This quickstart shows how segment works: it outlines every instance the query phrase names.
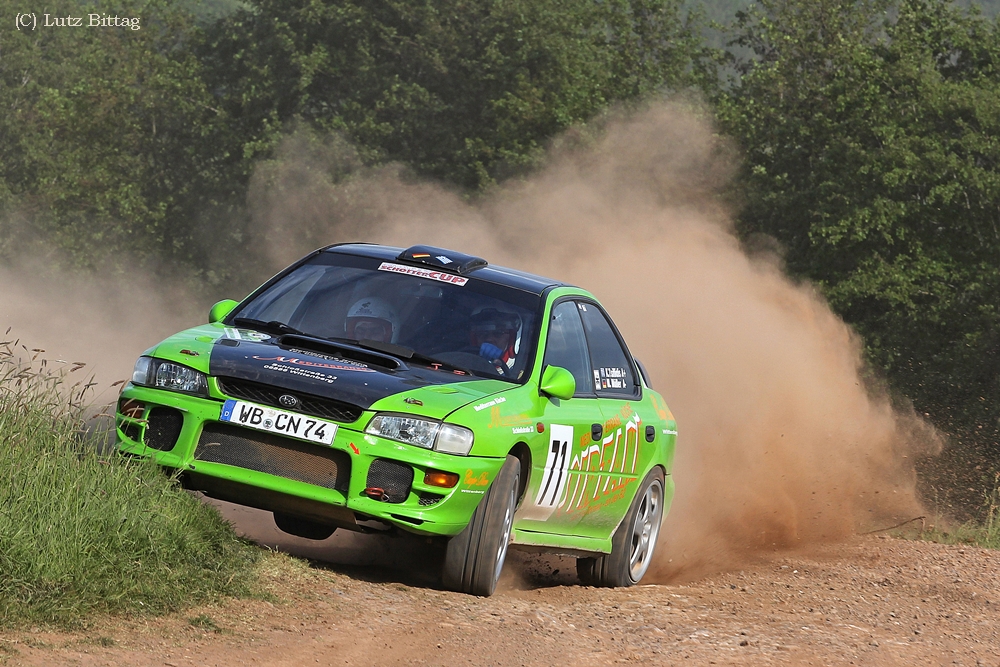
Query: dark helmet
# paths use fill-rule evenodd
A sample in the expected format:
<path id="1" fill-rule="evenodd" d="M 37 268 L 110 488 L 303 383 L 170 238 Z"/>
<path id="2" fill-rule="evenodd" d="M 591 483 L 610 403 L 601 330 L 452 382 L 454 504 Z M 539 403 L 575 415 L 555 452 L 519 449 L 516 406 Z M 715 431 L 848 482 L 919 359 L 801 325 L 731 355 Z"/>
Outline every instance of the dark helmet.
<path id="1" fill-rule="evenodd" d="M 473 343 L 478 343 L 477 339 L 481 340 L 488 337 L 505 334 L 510 336 L 508 345 L 513 345 L 521 327 L 521 319 L 517 314 L 506 312 L 491 307 L 479 310 L 471 316 L 471 332 L 473 339 Z"/>

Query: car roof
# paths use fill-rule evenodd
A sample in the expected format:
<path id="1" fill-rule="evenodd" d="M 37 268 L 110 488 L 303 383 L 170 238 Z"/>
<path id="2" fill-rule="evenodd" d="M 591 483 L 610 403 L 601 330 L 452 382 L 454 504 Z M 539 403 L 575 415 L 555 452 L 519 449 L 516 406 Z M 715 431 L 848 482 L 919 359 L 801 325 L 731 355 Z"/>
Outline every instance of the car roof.
<path id="1" fill-rule="evenodd" d="M 541 294 L 550 287 L 571 286 L 567 283 L 501 266 L 488 265 L 481 268 L 477 268 L 465 275 L 471 277 L 537 294 Z M 404 260 L 397 259 L 405 249 L 398 247 L 364 243 L 346 243 L 325 247 L 323 251 L 367 257 L 384 261 L 399 262 Z"/>

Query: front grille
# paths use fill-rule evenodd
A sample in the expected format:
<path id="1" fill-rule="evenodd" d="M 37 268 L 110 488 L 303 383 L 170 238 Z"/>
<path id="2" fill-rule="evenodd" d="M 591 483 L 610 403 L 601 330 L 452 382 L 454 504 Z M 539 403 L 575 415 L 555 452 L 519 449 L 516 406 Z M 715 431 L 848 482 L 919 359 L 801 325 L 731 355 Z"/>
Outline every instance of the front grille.
<path id="1" fill-rule="evenodd" d="M 350 458 L 345 452 L 316 445 L 292 440 L 272 434 L 219 423 L 207 423 L 204 428 L 195 453 L 196 459 L 235 466 L 304 482 L 346 493 L 350 476 Z"/>
<path id="2" fill-rule="evenodd" d="M 418 504 L 421 506 L 430 506 L 435 504 L 442 500 L 443 496 L 436 494 L 425 492 L 421 492 L 418 494 L 419 498 Z"/>
<path id="3" fill-rule="evenodd" d="M 219 388 L 226 395 L 267 405 L 284 410 L 289 410 L 345 423 L 353 423 L 361 416 L 363 409 L 351 404 L 327 398 L 319 397 L 245 380 L 226 377 L 217 377 Z M 279 402 L 279 397 L 287 394 L 294 395 L 299 401 L 299 405 L 290 409 Z"/>
<path id="4" fill-rule="evenodd" d="M 150 410 L 147 419 L 147 424 L 145 430 L 145 444 L 152 448 L 163 451 L 169 451 L 174 447 L 180 434 L 183 423 L 183 414 L 174 408 L 156 407 Z"/>
<path id="5" fill-rule="evenodd" d="M 141 438 L 141 433 L 140 426 L 133 422 L 122 421 L 120 424 L 120 429 L 124 435 L 124 436 L 133 441 L 139 442 Z"/>
<path id="6" fill-rule="evenodd" d="M 384 459 L 375 459 L 370 466 L 366 483 L 366 488 L 379 488 L 383 490 L 387 503 L 401 503 L 408 497 L 414 476 L 414 472 L 411 466 Z"/>

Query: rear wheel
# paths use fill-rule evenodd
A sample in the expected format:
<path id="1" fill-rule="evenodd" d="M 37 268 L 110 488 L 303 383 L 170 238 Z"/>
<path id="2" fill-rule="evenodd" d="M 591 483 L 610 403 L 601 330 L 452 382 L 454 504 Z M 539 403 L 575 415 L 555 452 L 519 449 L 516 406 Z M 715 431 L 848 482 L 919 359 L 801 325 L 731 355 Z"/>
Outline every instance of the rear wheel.
<path id="1" fill-rule="evenodd" d="M 663 515 L 664 491 L 664 478 L 661 468 L 655 467 L 646 476 L 628 512 L 612 538 L 612 553 L 596 558 L 577 558 L 577 571 L 582 584 L 610 587 L 631 586 L 638 583 L 647 570 L 653 556 Z"/>
<path id="2" fill-rule="evenodd" d="M 276 526 L 282 531 L 286 533 L 307 539 L 316 540 L 323 540 L 329 538 L 334 532 L 336 527 L 312 521 L 295 516 L 274 511 L 273 515 Z"/>
<path id="3" fill-rule="evenodd" d="M 475 511 L 469 523 L 463 531 L 449 540 L 445 557 L 442 580 L 445 587 L 457 591 L 482 596 L 489 596 L 494 592 L 507 552 L 516 504 L 520 470 L 520 463 L 516 457 L 509 455 Z"/>

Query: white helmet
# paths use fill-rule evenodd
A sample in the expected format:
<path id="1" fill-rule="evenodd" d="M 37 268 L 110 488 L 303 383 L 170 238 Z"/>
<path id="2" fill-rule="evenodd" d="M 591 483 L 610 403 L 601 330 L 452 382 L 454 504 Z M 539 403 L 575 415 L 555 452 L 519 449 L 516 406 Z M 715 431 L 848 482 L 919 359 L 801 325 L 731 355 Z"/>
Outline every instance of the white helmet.
<path id="1" fill-rule="evenodd" d="M 359 300 L 348 310 L 345 327 L 348 338 L 356 340 L 368 339 L 388 343 L 394 343 L 399 337 L 399 321 L 393 308 L 383 299 L 376 297 L 370 297 Z"/>

